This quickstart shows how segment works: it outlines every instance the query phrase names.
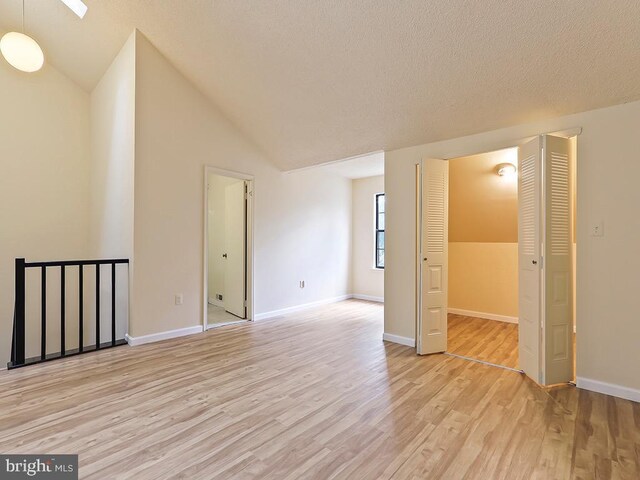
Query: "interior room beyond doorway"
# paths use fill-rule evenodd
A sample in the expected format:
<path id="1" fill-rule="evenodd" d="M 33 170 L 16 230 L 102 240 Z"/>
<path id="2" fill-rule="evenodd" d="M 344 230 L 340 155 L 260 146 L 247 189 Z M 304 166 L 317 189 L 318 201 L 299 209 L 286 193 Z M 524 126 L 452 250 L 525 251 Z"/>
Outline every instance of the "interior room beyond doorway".
<path id="1" fill-rule="evenodd" d="M 219 174 L 209 173 L 207 177 L 207 298 L 207 326 L 212 327 L 241 321 L 247 319 L 247 181 L 243 179 Z"/>
<path id="2" fill-rule="evenodd" d="M 449 160 L 449 201 L 448 352 L 459 355 L 511 368 L 518 368 L 518 200 L 516 167 L 517 163 L 517 147 L 503 150 Z"/>

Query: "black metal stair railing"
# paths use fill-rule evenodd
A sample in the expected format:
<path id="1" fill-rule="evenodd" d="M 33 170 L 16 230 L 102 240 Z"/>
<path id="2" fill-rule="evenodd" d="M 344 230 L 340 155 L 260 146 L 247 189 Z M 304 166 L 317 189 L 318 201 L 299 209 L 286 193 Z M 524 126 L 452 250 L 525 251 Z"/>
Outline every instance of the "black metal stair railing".
<path id="1" fill-rule="evenodd" d="M 129 259 L 83 260 L 53 261 L 45 262 L 26 262 L 24 258 L 15 258 L 15 299 L 11 356 L 11 360 L 7 365 L 8 369 L 15 368 L 79 354 L 117 346 L 126 343 L 125 338 L 116 338 L 116 265 L 129 263 Z M 39 268 L 41 272 L 41 326 L 40 355 L 26 359 L 26 295 L 25 272 L 27 268 Z M 60 352 L 47 354 L 47 268 L 60 268 Z M 73 349 L 66 349 L 66 305 L 65 292 L 66 267 L 78 267 L 78 347 Z M 95 266 L 95 343 L 90 345 L 84 345 L 84 266 Z M 101 342 L 100 319 L 100 277 L 102 265 L 111 265 L 111 341 Z"/>

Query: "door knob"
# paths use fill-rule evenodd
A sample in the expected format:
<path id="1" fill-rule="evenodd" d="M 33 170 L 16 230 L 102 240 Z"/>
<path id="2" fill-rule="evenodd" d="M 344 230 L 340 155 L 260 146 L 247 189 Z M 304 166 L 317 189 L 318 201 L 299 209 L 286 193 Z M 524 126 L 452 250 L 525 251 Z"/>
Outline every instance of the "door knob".
<path id="1" fill-rule="evenodd" d="M 227 258 L 227 254 L 225 252 L 222 256 L 223 258 Z"/>
<path id="2" fill-rule="evenodd" d="M 535 265 L 537 265 L 538 261 L 537 263 L 537 260 L 532 260 L 532 264 Z"/>

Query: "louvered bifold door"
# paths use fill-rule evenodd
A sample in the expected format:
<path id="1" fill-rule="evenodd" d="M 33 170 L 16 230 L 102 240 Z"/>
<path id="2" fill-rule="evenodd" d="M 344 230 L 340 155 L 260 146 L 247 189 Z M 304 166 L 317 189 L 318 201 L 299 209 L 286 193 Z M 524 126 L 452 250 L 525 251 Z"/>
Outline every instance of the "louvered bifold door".
<path id="1" fill-rule="evenodd" d="M 538 383 L 542 383 L 540 360 L 541 312 L 541 231 L 542 227 L 541 216 L 542 192 L 542 137 L 537 137 L 518 148 L 518 261 L 519 281 L 518 285 L 519 319 L 519 367 L 525 374 Z"/>
<path id="2" fill-rule="evenodd" d="M 417 354 L 426 354 L 444 352 L 447 348 L 447 295 L 448 271 L 448 162 L 443 160 L 429 159 L 422 161 L 422 203 L 421 222 L 422 226 L 421 239 L 421 313 L 418 326 Z"/>
<path id="3" fill-rule="evenodd" d="M 542 383 L 546 385 L 570 382 L 573 378 L 573 348 L 572 333 L 573 329 L 572 274 L 572 261 L 570 195 L 571 190 L 570 151 L 569 139 L 545 135 L 543 139 L 544 163 L 544 252 L 543 279 L 544 291 L 543 316 L 544 320 L 543 335 L 544 365 L 542 369 L 543 379 Z"/>

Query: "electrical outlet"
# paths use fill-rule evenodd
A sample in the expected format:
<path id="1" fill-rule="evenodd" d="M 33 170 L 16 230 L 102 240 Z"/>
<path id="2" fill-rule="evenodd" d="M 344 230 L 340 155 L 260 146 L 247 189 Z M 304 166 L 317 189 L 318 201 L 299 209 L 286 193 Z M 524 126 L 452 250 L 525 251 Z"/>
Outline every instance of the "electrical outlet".
<path id="1" fill-rule="evenodd" d="M 594 237 L 600 237 L 604 236 L 604 225 L 602 220 L 595 222 L 592 223 L 591 228 L 590 235 Z"/>
<path id="2" fill-rule="evenodd" d="M 217 295 L 216 293 L 216 298 L 218 301 L 222 301 L 223 299 L 223 295 L 218 293 Z"/>
<path id="3" fill-rule="evenodd" d="M 305 287 L 305 281 L 303 280 L 299 282 L 299 287 L 302 289 L 306 288 Z"/>
<path id="4" fill-rule="evenodd" d="M 183 294 L 176 294 L 174 298 L 175 304 L 176 305 L 178 306 L 183 305 Z"/>

